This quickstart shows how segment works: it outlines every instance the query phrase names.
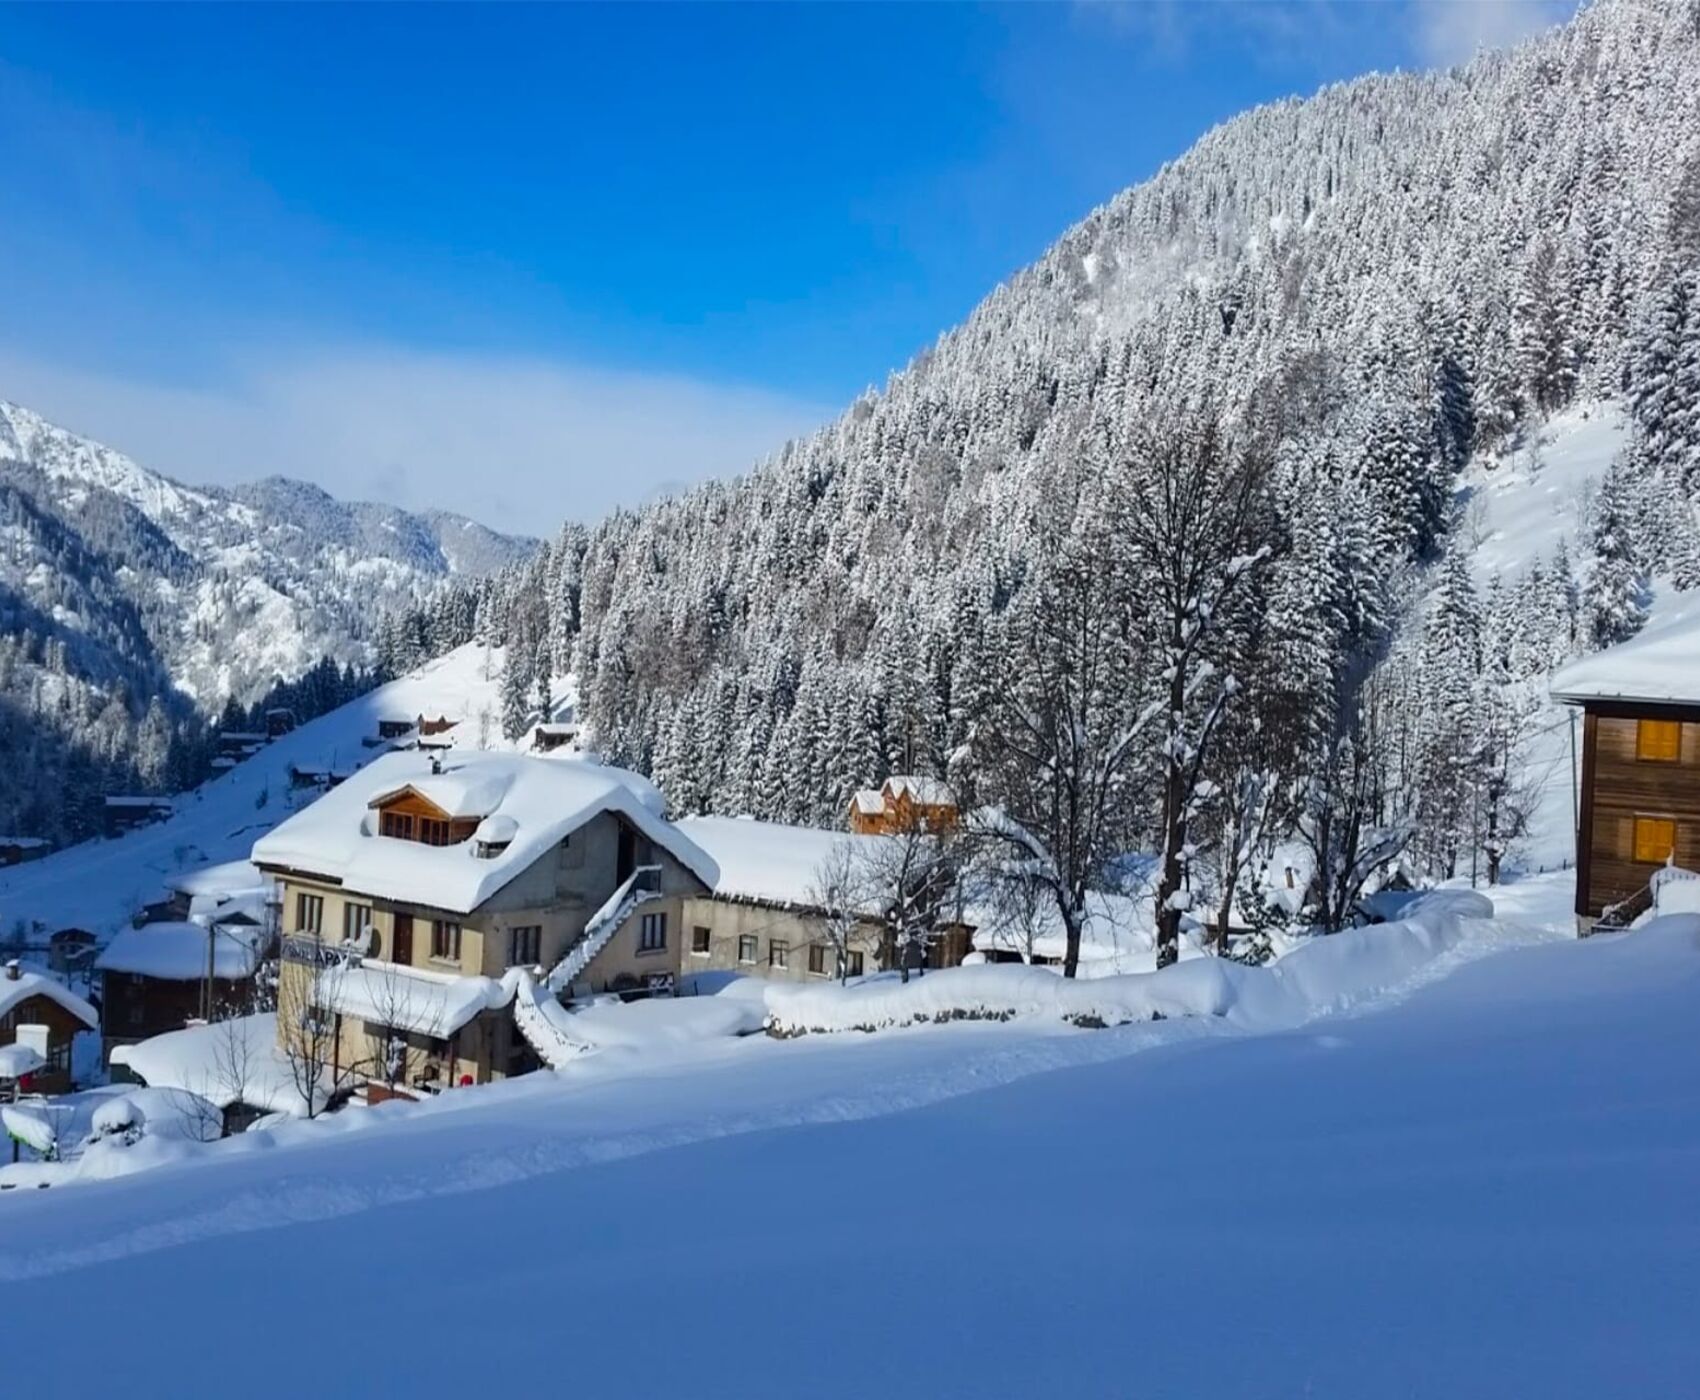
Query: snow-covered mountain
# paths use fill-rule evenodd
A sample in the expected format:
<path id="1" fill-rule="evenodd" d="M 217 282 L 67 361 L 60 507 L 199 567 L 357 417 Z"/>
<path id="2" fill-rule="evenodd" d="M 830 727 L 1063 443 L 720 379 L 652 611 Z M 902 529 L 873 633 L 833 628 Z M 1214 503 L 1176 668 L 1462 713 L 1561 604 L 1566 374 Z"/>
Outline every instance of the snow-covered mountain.
<path id="1" fill-rule="evenodd" d="M 1297 707 L 1302 735 L 1275 756 L 1289 777 L 1318 778 L 1361 716 L 1365 678 L 1403 654 L 1393 726 L 1419 737 L 1381 781 L 1414 811 L 1442 871 L 1462 859 L 1456 791 L 1463 694 L 1503 661 L 1524 676 L 1633 627 L 1635 601 L 1653 575 L 1700 576 L 1700 26 L 1694 5 L 1603 0 L 1548 35 L 1441 73 L 1376 75 L 1243 114 L 1089 216 L 888 384 L 742 479 L 717 482 L 602 523 L 575 562 L 583 624 L 575 653 L 586 719 L 609 758 L 650 771 L 678 807 L 829 822 L 851 789 L 888 771 L 942 771 L 979 729 L 1006 678 L 1030 673 L 1032 616 L 1060 537 L 1111 516 L 1102 483 L 1150 456 L 1150 431 L 1205 419 L 1269 456 L 1270 563 L 1244 631 L 1221 644 L 1245 680 L 1243 647 L 1264 648 L 1271 670 L 1260 713 Z M 1489 495 L 1494 471 L 1519 470 L 1563 413 L 1613 402 L 1625 465 L 1563 525 L 1564 560 L 1523 541 L 1495 569 L 1465 570 L 1454 634 L 1426 636 L 1425 597 L 1449 556 L 1470 554 L 1470 501 Z M 1156 744 L 1127 790 L 1148 797 L 1128 819 L 1132 843 L 1149 845 L 1159 814 Z M 1537 648 L 1510 634 L 1523 608 L 1544 620 Z M 1130 628 L 1156 573 L 1129 589 Z M 1133 673 L 1156 686 L 1165 668 L 1151 656 Z"/>
<path id="2" fill-rule="evenodd" d="M 461 517 L 439 512 L 416 515 L 383 505 L 341 502 L 311 484 L 276 477 L 233 488 L 185 486 L 111 449 L 50 424 L 29 410 L 0 400 L 0 489 L 13 501 L 9 548 L 0 558 L 0 588 L 14 607 L 31 608 L 66 633 L 93 675 L 118 675 L 152 663 L 179 690 L 208 708 L 232 694 L 246 703 L 278 677 L 291 680 L 325 655 L 342 664 L 367 662 L 375 619 L 384 609 L 424 597 L 446 576 L 488 573 L 530 552 L 532 542 L 506 537 Z"/>

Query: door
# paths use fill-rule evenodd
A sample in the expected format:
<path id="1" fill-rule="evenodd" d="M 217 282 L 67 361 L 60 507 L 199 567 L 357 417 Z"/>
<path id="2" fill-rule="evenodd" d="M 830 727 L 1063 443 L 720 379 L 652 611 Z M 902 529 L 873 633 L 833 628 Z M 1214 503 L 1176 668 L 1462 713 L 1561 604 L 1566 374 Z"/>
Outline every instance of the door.
<path id="1" fill-rule="evenodd" d="M 634 832 L 622 822 L 618 829 L 616 883 L 622 884 L 632 875 L 636 865 Z"/>
<path id="2" fill-rule="evenodd" d="M 393 917 L 393 945 L 391 962 L 405 966 L 411 965 L 413 960 L 412 944 L 413 916 L 399 913 Z"/>

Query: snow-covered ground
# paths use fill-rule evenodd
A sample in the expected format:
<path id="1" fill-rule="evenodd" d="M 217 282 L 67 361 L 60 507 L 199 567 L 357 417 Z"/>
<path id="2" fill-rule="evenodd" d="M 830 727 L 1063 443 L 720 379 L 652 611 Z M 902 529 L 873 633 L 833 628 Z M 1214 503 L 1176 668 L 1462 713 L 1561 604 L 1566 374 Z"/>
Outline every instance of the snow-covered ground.
<path id="1" fill-rule="evenodd" d="M 501 737 L 499 688 L 502 654 L 471 643 L 282 737 L 228 772 L 181 797 L 171 818 L 110 840 L 96 839 L 0 873 L 0 919 L 9 929 L 19 921 L 41 923 L 47 932 L 68 926 L 84 927 L 105 938 L 122 926 L 145 903 L 159 896 L 165 880 L 206 864 L 247 858 L 255 840 L 316 795 L 312 789 L 290 793 L 291 765 L 344 769 L 369 762 L 380 750 L 363 746 L 362 739 L 375 735 L 379 718 L 447 717 L 462 721 L 454 733 L 456 745 L 478 747 L 481 732 L 489 749 L 508 748 Z M 568 679 L 556 678 L 552 694 L 571 698 Z M 479 716 L 488 715 L 487 733 Z"/>
<path id="2" fill-rule="evenodd" d="M 184 1394 L 186 1357 L 259 1397 L 325 1387 L 377 1394 L 526 1393 L 544 1376 L 585 1395 L 734 1395 L 1568 1396 L 1689 1394 L 1700 1363 L 1700 1215 L 1692 1201 L 1700 1150 L 1700 1093 L 1686 1069 L 1700 1053 L 1700 919 L 1686 916 L 1615 938 L 1479 941 L 1355 1012 L 1254 1035 L 1203 1017 L 1089 1032 L 1030 1022 L 953 1024 L 873 1035 L 724 1040 L 587 1057 L 580 1070 L 536 1075 L 421 1111 L 389 1106 L 232 1140 L 201 1165 L 70 1189 L 0 1195 L 4 1373 L 20 1394 L 82 1394 L 96 1373 L 135 1396 Z M 1538 918 L 1563 908 L 1564 881 L 1525 882 L 1505 901 Z M 306 1340 L 286 1334 L 305 1299 L 328 1320 Z M 400 1288 L 401 1321 L 378 1331 L 362 1321 Z"/>

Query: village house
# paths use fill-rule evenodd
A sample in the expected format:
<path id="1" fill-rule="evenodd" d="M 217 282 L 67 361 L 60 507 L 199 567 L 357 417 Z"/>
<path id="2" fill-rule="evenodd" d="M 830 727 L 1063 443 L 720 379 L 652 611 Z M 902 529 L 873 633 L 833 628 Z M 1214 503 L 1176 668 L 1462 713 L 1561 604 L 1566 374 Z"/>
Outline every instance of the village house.
<path id="1" fill-rule="evenodd" d="M 256 977 L 271 948 L 271 932 L 259 915 L 237 906 L 214 918 L 158 921 L 120 930 L 99 954 L 94 965 L 101 978 L 101 1026 L 105 1050 L 181 1028 L 193 1020 L 247 1012 L 256 1003 Z"/>
<path id="2" fill-rule="evenodd" d="M 822 888 L 835 853 L 842 850 L 849 860 L 851 912 L 859 916 L 845 939 L 849 976 L 895 967 L 898 961 L 881 918 L 884 893 L 870 884 L 865 873 L 879 863 L 866 848 L 887 838 L 726 817 L 691 817 L 677 824 L 716 864 L 720 876 L 705 894 L 685 901 L 683 912 L 686 928 L 683 972 L 727 971 L 784 980 L 833 977 L 838 967 L 827 904 L 834 893 Z M 945 921 L 917 966 L 937 968 L 958 965 L 970 950 L 971 926 L 959 916 Z"/>
<path id="3" fill-rule="evenodd" d="M 941 833 L 955 829 L 961 820 L 958 805 L 950 788 L 939 779 L 910 775 L 894 775 L 886 779 L 879 789 L 859 789 L 852 797 L 849 810 L 849 828 L 853 834 L 867 835 L 915 831 Z"/>
<path id="4" fill-rule="evenodd" d="M 1631 640 L 1567 666 L 1553 679 L 1552 697 L 1581 709 L 1581 756 L 1576 833 L 1576 915 L 1579 932 L 1585 935 L 1598 927 L 1624 926 L 1653 903 L 1653 876 L 1667 864 L 1700 872 L 1700 632 L 1692 618 L 1680 617 L 1649 627 Z"/>
<path id="5" fill-rule="evenodd" d="M 106 836 L 115 837 L 135 827 L 162 820 L 170 815 L 173 809 L 172 799 L 166 797 L 143 795 L 114 794 L 105 796 L 103 803 L 103 831 Z"/>
<path id="6" fill-rule="evenodd" d="M 577 740 L 578 730 L 575 724 L 568 722 L 543 722 L 536 725 L 532 738 L 532 748 L 535 752 L 544 753 L 552 752 L 571 746 Z"/>
<path id="7" fill-rule="evenodd" d="M 256 843 L 252 858 L 281 888 L 283 928 L 278 1027 L 280 1045 L 306 1055 L 309 1037 L 331 1036 L 333 1078 L 390 1080 L 417 1092 L 488 1081 L 532 1068 L 536 1062 L 509 1011 L 515 969 L 557 970 L 569 996 L 672 990 L 678 972 L 683 903 L 713 887 L 718 871 L 682 830 L 666 820 L 660 792 L 639 776 L 593 762 L 479 752 L 404 752 L 385 755 Z"/>
<path id="8" fill-rule="evenodd" d="M 41 1063 L 30 1070 L 20 1086 L 41 1093 L 63 1093 L 73 1088 L 72 1045 L 77 1032 L 99 1028 L 100 1017 L 96 1009 L 57 980 L 42 974 L 24 971 L 14 959 L 0 969 L 0 1048 L 20 1044 L 35 1051 Z"/>
<path id="9" fill-rule="evenodd" d="M 15 865 L 42 857 L 52 851 L 52 843 L 44 838 L 15 835 L 0 836 L 0 866 Z"/>

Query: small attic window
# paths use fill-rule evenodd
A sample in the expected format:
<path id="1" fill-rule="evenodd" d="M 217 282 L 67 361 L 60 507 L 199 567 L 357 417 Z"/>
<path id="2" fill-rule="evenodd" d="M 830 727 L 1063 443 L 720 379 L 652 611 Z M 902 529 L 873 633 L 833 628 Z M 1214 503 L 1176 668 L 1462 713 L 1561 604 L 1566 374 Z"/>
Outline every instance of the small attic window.
<path id="1" fill-rule="evenodd" d="M 478 826 L 473 835 L 475 857 L 482 859 L 491 859 L 506 851 L 517 834 L 517 824 L 512 817 L 497 813 L 485 818 Z"/>

